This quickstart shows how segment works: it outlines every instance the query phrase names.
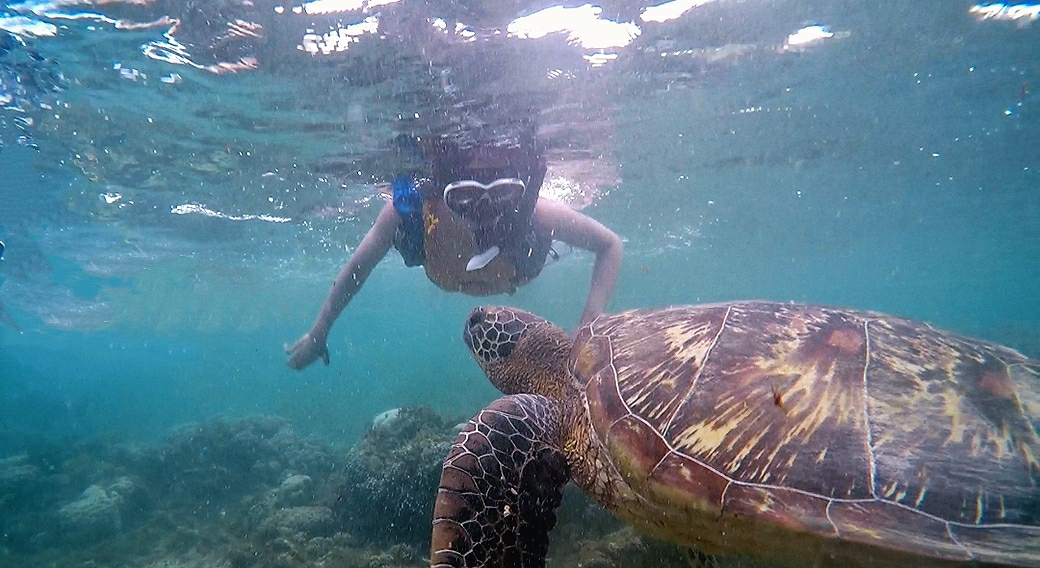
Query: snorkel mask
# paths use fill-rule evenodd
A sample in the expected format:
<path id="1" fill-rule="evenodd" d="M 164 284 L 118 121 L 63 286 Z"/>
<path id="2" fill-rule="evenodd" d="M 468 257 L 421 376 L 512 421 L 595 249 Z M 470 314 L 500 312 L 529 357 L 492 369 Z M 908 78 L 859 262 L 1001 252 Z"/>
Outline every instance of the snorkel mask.
<path id="1" fill-rule="evenodd" d="M 526 184 L 523 180 L 516 178 L 499 178 L 486 185 L 474 180 L 467 180 L 454 182 L 447 185 L 444 191 L 444 199 L 447 206 L 457 213 L 465 217 L 480 218 L 508 211 L 516 211 L 519 207 L 520 201 L 526 189 Z"/>

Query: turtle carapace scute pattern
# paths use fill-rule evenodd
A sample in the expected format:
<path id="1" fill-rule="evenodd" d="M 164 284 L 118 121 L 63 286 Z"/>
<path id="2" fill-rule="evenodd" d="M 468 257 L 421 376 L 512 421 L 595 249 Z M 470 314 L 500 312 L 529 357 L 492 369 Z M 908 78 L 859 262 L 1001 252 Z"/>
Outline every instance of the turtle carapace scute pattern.
<path id="1" fill-rule="evenodd" d="M 938 330 L 927 324 L 871 312 L 774 302 L 735 303 L 636 310 L 601 316 L 570 339 L 564 331 L 535 315 L 511 308 L 477 308 L 468 319 L 463 335 L 480 367 L 505 396 L 484 409 L 463 430 L 446 460 L 435 510 L 431 566 L 543 567 L 562 487 L 571 480 L 616 516 L 653 535 L 711 554 L 741 555 L 798 566 L 950 566 L 989 565 L 1040 567 L 1040 363 L 1009 348 Z"/>

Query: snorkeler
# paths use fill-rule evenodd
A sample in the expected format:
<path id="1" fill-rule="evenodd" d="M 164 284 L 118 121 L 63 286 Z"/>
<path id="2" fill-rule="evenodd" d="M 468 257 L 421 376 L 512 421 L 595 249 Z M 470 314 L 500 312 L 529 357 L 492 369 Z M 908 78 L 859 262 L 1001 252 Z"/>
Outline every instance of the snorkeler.
<path id="1" fill-rule="evenodd" d="M 423 266 L 429 279 L 444 290 L 478 296 L 511 293 L 540 274 L 554 239 L 595 253 L 591 282 L 580 324 L 586 324 L 602 313 L 613 293 L 622 258 L 622 242 L 616 234 L 598 222 L 563 203 L 538 197 L 546 171 L 546 160 L 531 136 L 511 143 L 481 142 L 464 145 L 444 138 L 422 150 L 426 164 L 421 176 L 398 176 L 393 183 L 393 199 L 382 208 L 374 224 L 338 276 L 310 331 L 286 349 L 290 368 L 301 370 L 320 358 L 328 366 L 329 352 L 326 343 L 329 329 L 391 246 L 397 247 L 407 266 Z"/>

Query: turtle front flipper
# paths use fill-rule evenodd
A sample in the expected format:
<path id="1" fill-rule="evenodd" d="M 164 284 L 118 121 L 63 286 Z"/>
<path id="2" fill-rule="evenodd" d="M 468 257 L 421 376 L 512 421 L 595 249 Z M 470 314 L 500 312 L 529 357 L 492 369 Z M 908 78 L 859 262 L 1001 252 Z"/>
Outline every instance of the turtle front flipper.
<path id="1" fill-rule="evenodd" d="M 478 413 L 461 432 L 445 460 L 434 512 L 431 557 L 431 567 L 498 567 L 521 568 L 544 567 L 548 546 L 548 534 L 556 522 L 556 510 L 562 499 L 562 491 L 569 479 L 569 467 L 561 449 L 560 414 L 556 403 L 547 397 L 520 394 L 500 398 Z"/>

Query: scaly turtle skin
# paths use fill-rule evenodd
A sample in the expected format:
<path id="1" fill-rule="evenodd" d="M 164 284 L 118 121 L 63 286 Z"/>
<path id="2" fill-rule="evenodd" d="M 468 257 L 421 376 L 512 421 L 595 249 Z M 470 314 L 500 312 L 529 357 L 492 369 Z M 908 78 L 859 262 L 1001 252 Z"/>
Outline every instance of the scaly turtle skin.
<path id="1" fill-rule="evenodd" d="M 811 566 L 912 566 L 1003 565 L 1040 567 L 1040 363 L 1007 348 L 939 331 L 928 325 L 875 313 L 767 302 L 748 302 L 632 311 L 599 317 L 571 342 L 563 330 L 532 314 L 508 308 L 478 308 L 471 313 L 463 336 L 479 365 L 505 395 L 480 412 L 460 434 L 445 462 L 435 508 L 431 566 L 543 566 L 563 487 L 570 479 L 618 517 L 649 533 L 710 554 L 737 554 Z"/>

